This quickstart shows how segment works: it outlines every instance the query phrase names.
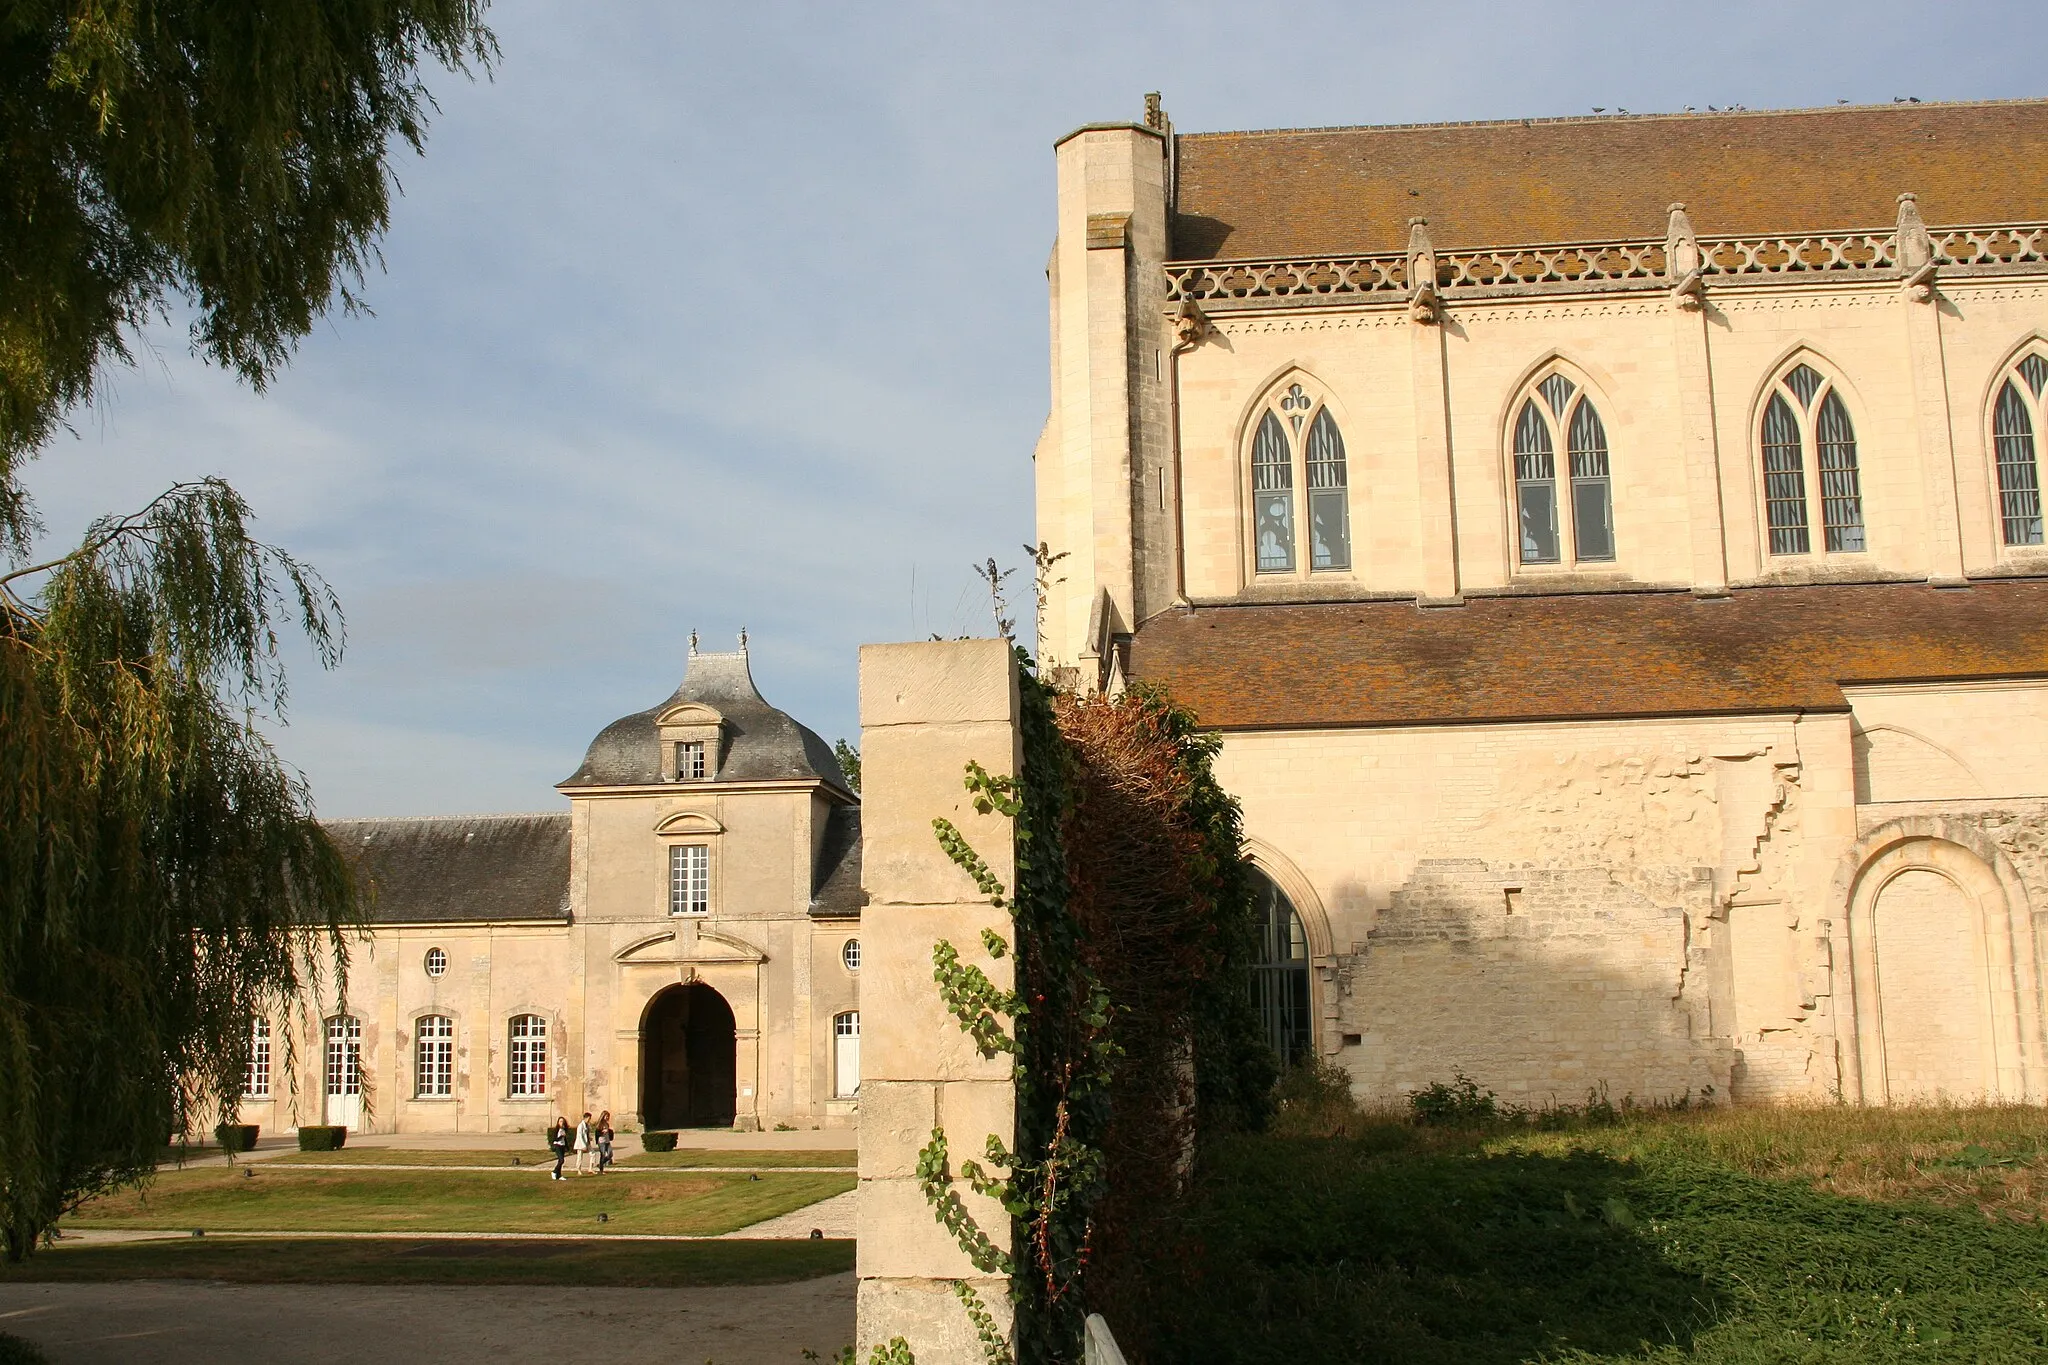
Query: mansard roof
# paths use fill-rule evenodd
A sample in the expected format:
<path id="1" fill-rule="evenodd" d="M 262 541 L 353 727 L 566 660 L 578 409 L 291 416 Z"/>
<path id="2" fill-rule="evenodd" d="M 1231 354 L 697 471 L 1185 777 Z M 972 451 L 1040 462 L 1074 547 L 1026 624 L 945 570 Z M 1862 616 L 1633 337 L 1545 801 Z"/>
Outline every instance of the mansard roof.
<path id="1" fill-rule="evenodd" d="M 709 776 L 715 781 L 745 781 L 818 779 L 851 795 L 831 747 L 821 737 L 763 699 L 751 677 L 746 650 L 728 653 L 690 652 L 685 677 L 667 701 L 609 724 L 591 743 L 581 767 L 557 787 L 570 788 L 655 784 L 664 781 L 659 719 L 663 714 L 688 702 L 712 708 L 722 719 L 721 751 Z"/>
<path id="2" fill-rule="evenodd" d="M 868 900 L 861 879 L 861 812 L 858 806 L 835 806 L 828 815 L 819 853 L 814 865 L 813 888 L 810 915 L 820 918 L 857 918 Z"/>
<path id="3" fill-rule="evenodd" d="M 1289 258 L 1402 251 L 1411 217 L 1424 216 L 1437 249 L 1584 241 L 1664 239 L 1669 203 L 1684 202 L 1701 236 L 1744 235 L 1887 227 L 1896 220 L 1898 193 L 1914 190 L 1928 222 L 1961 225 L 2048 220 L 2048 177 L 2030 169 L 2048 165 L 2048 100 L 2029 100 L 1414 125 L 1180 135 L 1176 140 L 1176 203 L 1170 255 L 1181 260 Z"/>
<path id="4" fill-rule="evenodd" d="M 1200 608 L 1165 613 L 1142 624 L 1132 644 L 1132 674 L 1165 686 L 1208 727 L 1231 730 L 1846 710 L 1845 683 L 1937 681 L 2048 675 L 2048 580 L 2009 580 L 1947 590 L 1914 583 L 1746 588 L 1712 600 L 1677 591 L 1472 598 L 1460 607 L 1421 608 L 1410 602 Z"/>
<path id="5" fill-rule="evenodd" d="M 570 816 L 563 813 L 332 821 L 325 826 L 344 854 L 370 882 L 372 896 L 367 915 L 372 923 L 467 922 L 565 920 L 569 918 Z"/>

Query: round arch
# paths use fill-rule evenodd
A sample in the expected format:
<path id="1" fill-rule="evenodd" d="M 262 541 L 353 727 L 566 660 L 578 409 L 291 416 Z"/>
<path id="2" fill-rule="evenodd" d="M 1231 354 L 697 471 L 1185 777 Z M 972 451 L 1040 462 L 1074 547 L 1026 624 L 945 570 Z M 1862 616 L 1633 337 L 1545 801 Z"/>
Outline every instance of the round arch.
<path id="1" fill-rule="evenodd" d="M 737 1034 L 734 1010 L 722 994 L 700 980 L 672 984 L 655 993 L 646 1004 L 640 1022 L 641 1119 L 645 1128 L 732 1127 L 737 1111 Z"/>

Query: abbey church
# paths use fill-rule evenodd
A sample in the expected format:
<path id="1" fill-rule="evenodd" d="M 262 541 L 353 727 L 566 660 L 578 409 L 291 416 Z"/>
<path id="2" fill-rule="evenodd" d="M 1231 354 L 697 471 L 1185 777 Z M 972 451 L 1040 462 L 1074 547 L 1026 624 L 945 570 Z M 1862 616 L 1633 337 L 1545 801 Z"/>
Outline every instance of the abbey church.
<path id="1" fill-rule="evenodd" d="M 1152 100 L 1141 123 L 1087 125 L 1057 143 L 1056 239 L 1050 263 L 1051 413 L 1035 453 L 1038 536 L 1058 560 L 1039 642 L 1042 666 L 1081 690 L 1160 683 L 1223 737 L 1218 775 L 1241 802 L 1267 930 L 1254 986 L 1275 1050 L 1341 1065 L 1361 1098 L 1390 1101 L 1460 1071 L 1515 1103 L 1610 1099 L 2048 1101 L 2048 553 L 2041 490 L 2048 370 L 2048 102 L 1916 105 L 1180 135 Z M 567 813 L 335 824 L 377 891 L 344 1001 L 322 1004 L 286 1078 L 277 1021 L 257 1020 L 245 1121 L 411 1131 L 539 1131 L 555 1114 L 610 1109 L 620 1126 L 843 1127 L 858 1111 L 862 889 L 859 797 L 828 745 L 757 691 L 741 651 L 696 653 L 669 699 L 606 727 L 559 791 Z"/>
<path id="2" fill-rule="evenodd" d="M 1057 144 L 1058 240 L 1050 262 L 1052 411 L 1036 453 L 1038 534 L 1061 560 L 1041 653 L 1083 688 L 1161 683 L 1223 736 L 1219 776 L 1241 800 L 1269 916 L 1259 990 L 1276 1047 L 1332 1058 L 1364 1097 L 1391 1099 L 1459 1071 L 1519 1103 L 1707 1095 L 1716 1100 L 2048 1099 L 2043 980 L 2048 944 L 2048 561 L 2040 489 L 2048 328 L 2048 101 L 1177 135 L 1154 101 L 1141 124 L 1088 125 Z"/>

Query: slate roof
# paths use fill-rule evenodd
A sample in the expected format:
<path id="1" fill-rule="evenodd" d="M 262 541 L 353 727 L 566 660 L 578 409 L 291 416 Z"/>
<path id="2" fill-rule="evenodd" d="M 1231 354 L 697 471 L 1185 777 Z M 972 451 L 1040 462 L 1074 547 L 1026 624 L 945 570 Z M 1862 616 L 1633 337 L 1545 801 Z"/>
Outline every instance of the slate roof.
<path id="1" fill-rule="evenodd" d="M 861 882 L 861 812 L 857 806 L 836 806 L 830 811 L 814 872 L 810 915 L 820 918 L 849 918 L 859 916 L 868 899 Z"/>
<path id="2" fill-rule="evenodd" d="M 1426 723 L 1846 710 L 1842 684 L 2048 675 L 2048 580 L 2011 580 L 1943 590 L 1916 583 L 1736 589 L 1724 599 L 1698 599 L 1687 593 L 1607 593 L 1469 599 L 1463 607 L 1422 609 L 1409 602 L 1206 608 L 1165 613 L 1142 624 L 1132 643 L 1132 675 L 1163 684 L 1208 727 L 1224 729 L 1353 727 Z"/>
<path id="3" fill-rule="evenodd" d="M 570 816 L 565 813 L 330 821 L 325 827 L 373 886 L 368 918 L 374 923 L 469 922 L 554 920 L 566 922 L 569 916 Z"/>
<path id="4" fill-rule="evenodd" d="M 1170 253 L 1178 260 L 1245 259 L 1402 251 L 1411 216 L 1425 216 L 1438 249 L 1621 239 L 1663 239 L 1669 203 L 1684 202 L 1700 235 L 1743 235 L 1887 227 L 1896 220 L 1898 193 L 1914 190 L 1929 224 L 1970 224 L 2048 220 L 2048 100 L 1906 105 L 1180 135 L 1177 139 L 1177 200 Z"/>
<path id="5" fill-rule="evenodd" d="M 720 712 L 726 727 L 724 745 L 710 778 L 719 782 L 818 778 L 843 792 L 851 793 L 831 748 L 821 737 L 763 699 L 753 682 L 745 650 L 731 653 L 691 653 L 683 681 L 669 698 L 655 706 L 612 722 L 592 742 L 581 767 L 557 787 L 565 788 L 655 784 L 664 780 L 657 716 L 684 701 L 705 704 Z"/>

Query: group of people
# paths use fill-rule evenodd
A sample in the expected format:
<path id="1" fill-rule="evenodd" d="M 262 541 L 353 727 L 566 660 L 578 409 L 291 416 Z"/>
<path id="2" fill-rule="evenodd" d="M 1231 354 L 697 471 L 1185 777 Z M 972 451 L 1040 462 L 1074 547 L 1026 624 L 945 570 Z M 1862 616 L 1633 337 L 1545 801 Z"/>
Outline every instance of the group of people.
<path id="1" fill-rule="evenodd" d="M 548 1135 L 548 1145 L 556 1157 L 551 1179 L 563 1180 L 565 1161 L 573 1154 L 576 1161 L 576 1172 L 582 1174 L 602 1174 L 613 1162 L 614 1135 L 609 1111 L 605 1111 L 593 1122 L 591 1114 L 586 1110 L 572 1132 L 566 1116 L 558 1116 Z"/>

